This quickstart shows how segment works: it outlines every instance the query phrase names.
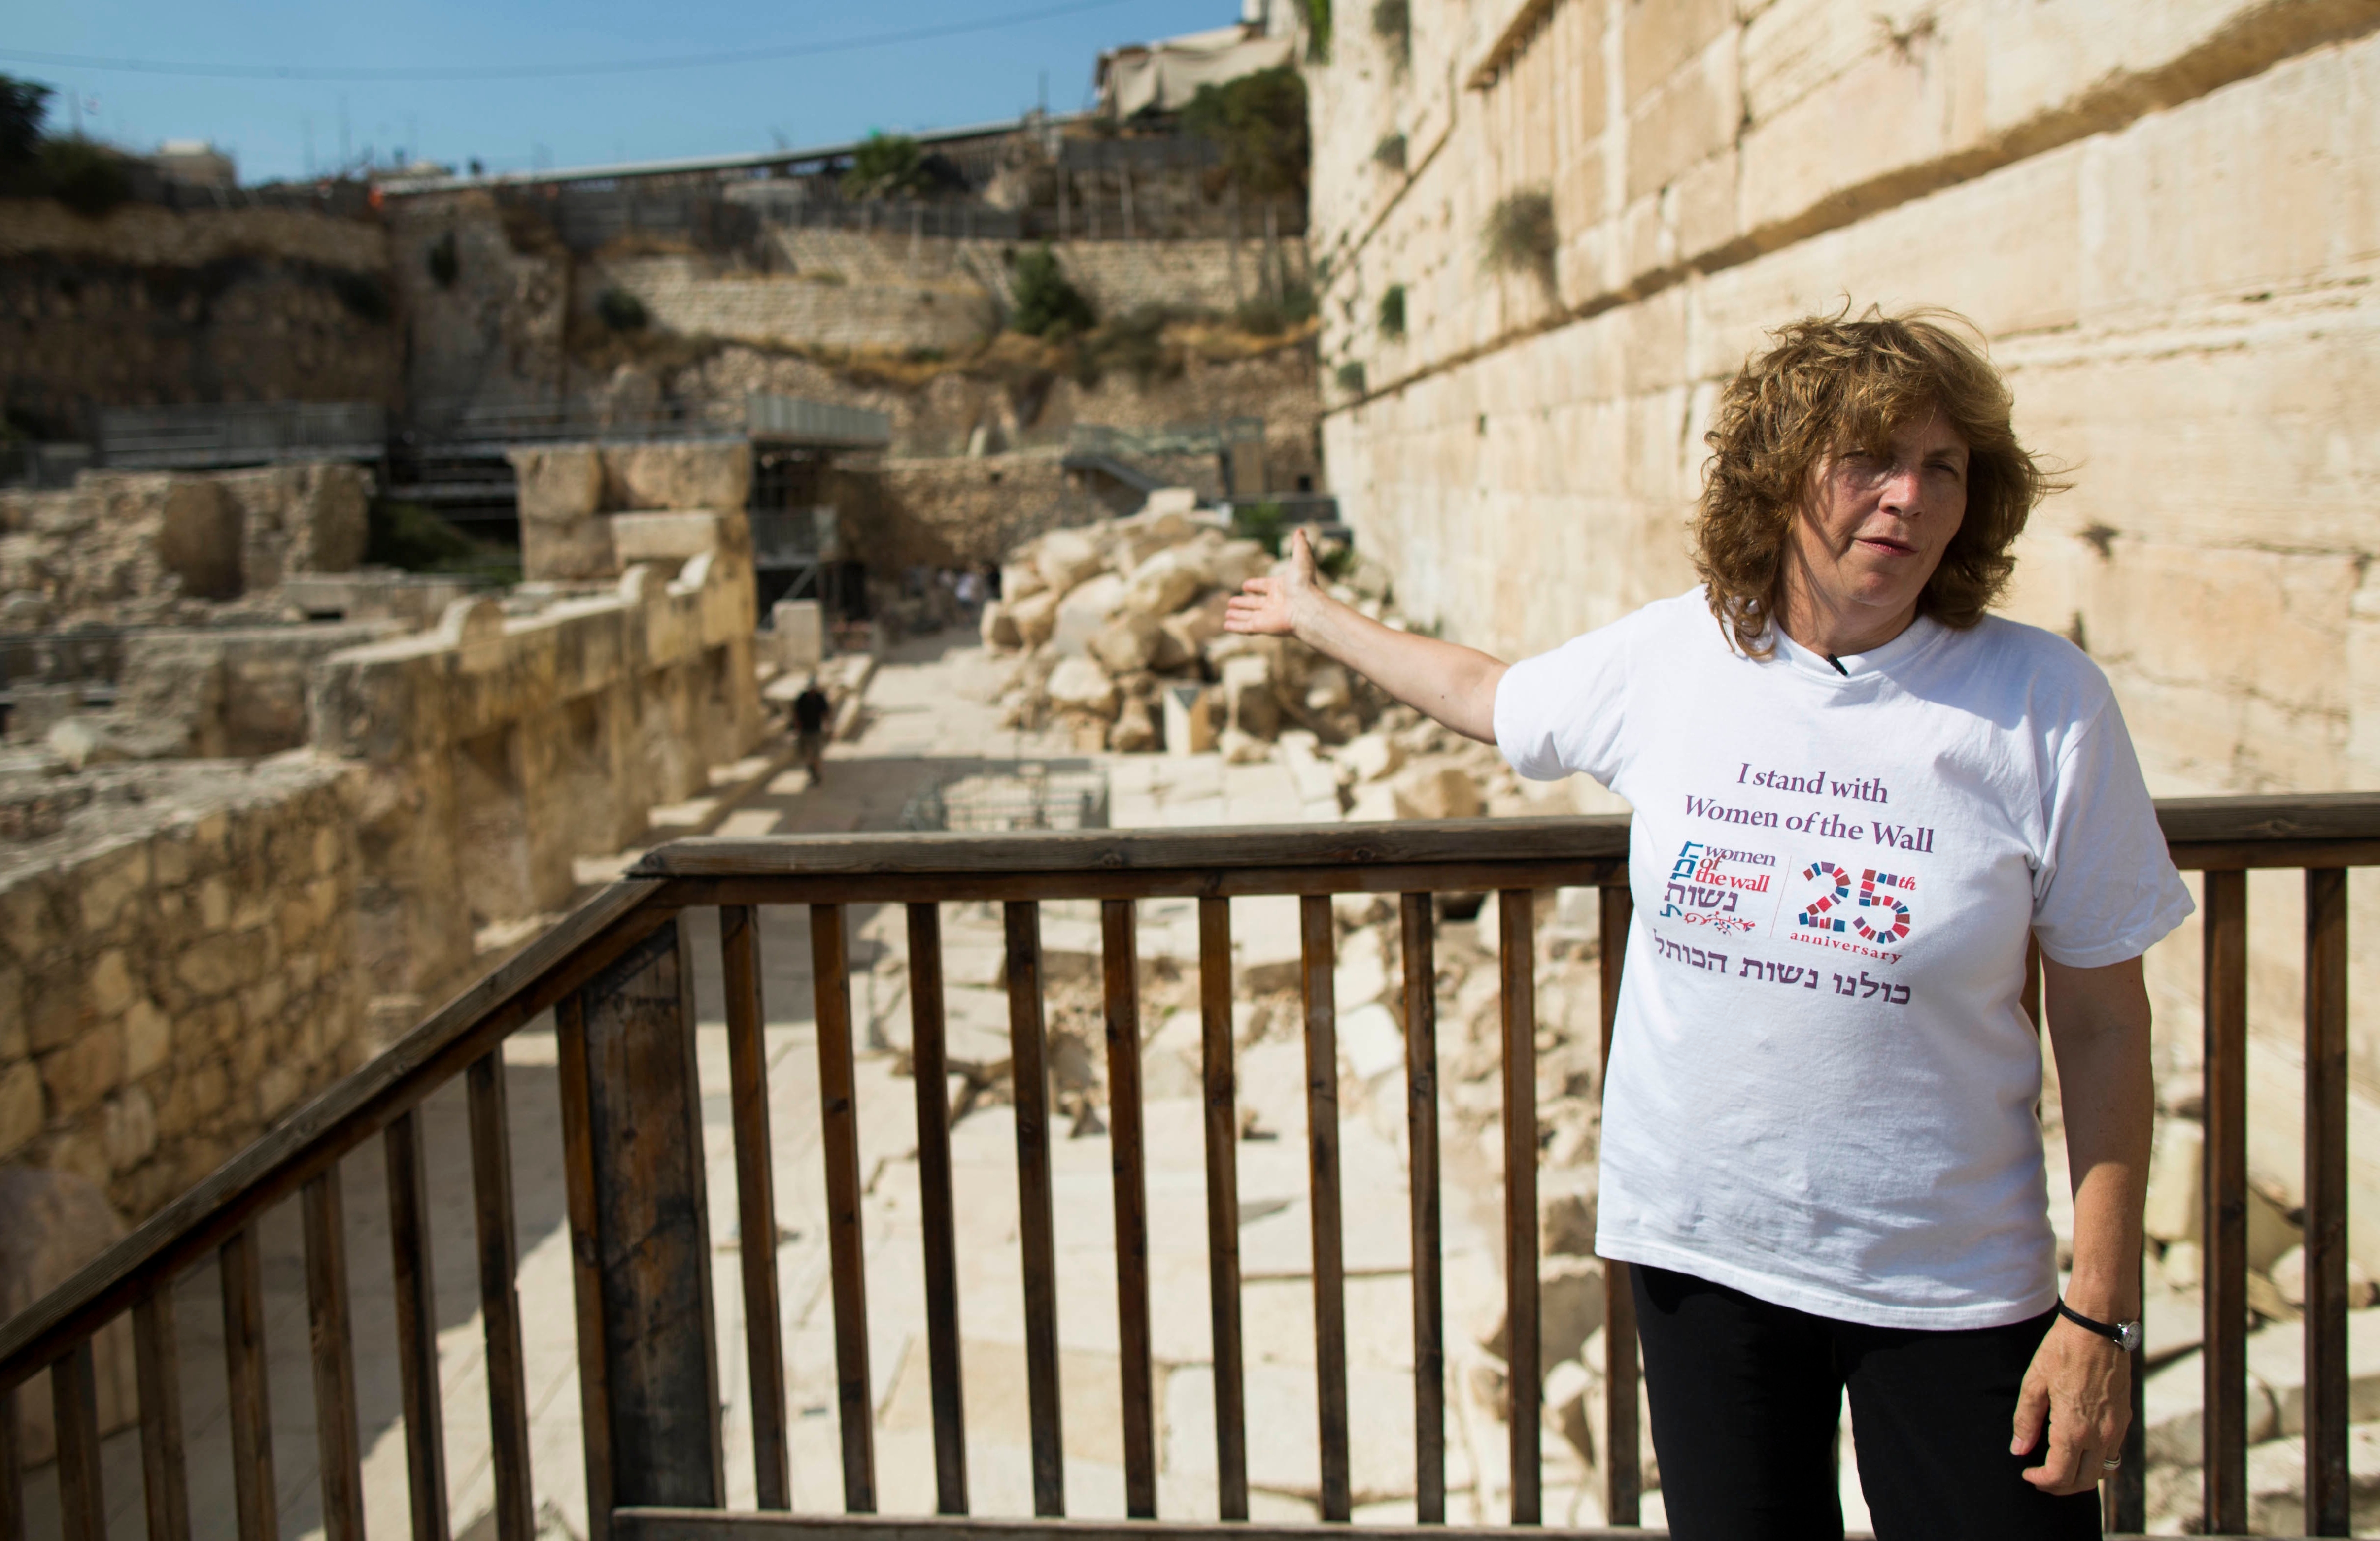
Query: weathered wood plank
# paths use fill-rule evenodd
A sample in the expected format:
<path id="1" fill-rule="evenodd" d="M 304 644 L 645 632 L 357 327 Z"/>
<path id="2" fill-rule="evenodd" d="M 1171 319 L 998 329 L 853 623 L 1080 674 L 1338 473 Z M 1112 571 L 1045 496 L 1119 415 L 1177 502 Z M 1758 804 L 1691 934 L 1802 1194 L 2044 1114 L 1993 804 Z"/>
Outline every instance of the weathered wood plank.
<path id="1" fill-rule="evenodd" d="M 323 1526 L 327 1541 L 365 1541 L 352 1330 L 340 1168 L 333 1167 L 306 1183 L 300 1198 L 314 1389 L 319 1473 Z"/>
<path id="2" fill-rule="evenodd" d="M 913 903 L 906 906 L 912 1040 L 912 1072 L 917 1110 L 929 1383 L 934 1427 L 938 1512 L 963 1516 L 969 1509 L 967 1480 L 949 1103 L 945 1000 L 939 905 Z"/>
<path id="3" fill-rule="evenodd" d="M 1046 1519 L 831 1516 L 731 1513 L 689 1510 L 623 1510 L 618 1516 L 622 1541 L 1314 1541 L 1312 1525 L 1185 1521 L 1158 1522 Z M 1449 1527 L 1366 1523 L 1360 1533 L 1370 1541 L 1440 1541 L 1449 1536 L 1491 1537 L 1500 1533 L 1494 1527 Z M 1547 1529 L 1534 1533 L 1553 1541 L 1659 1541 L 1670 1533 L 1661 1529 Z"/>
<path id="4" fill-rule="evenodd" d="M 2155 805 L 2161 829 L 2170 843 L 2269 843 L 2298 841 L 2350 841 L 2380 839 L 2380 797 L 2369 792 L 2160 798 Z"/>
<path id="5" fill-rule="evenodd" d="M 1497 863 L 1549 859 L 1615 860 L 1626 855 L 1629 820 L 1625 815 L 1511 820 L 1419 820 L 1390 823 L 1300 824 L 1196 829 L 791 835 L 764 838 L 698 837 L 671 842 L 648 853 L 633 870 L 638 877 L 713 877 L 803 873 L 842 877 L 977 873 L 1011 875 L 1091 870 L 1236 869 L 1324 866 L 1357 868 L 1410 863 Z M 2380 838 L 2380 813 L 2374 813 L 2368 833 Z"/>
<path id="6" fill-rule="evenodd" d="M 1238 1232 L 1236 1089 L 1232 1034 L 1232 967 L 1229 900 L 1205 897 L 1198 902 L 1199 976 L 1210 1314 L 1216 1403 L 1220 1514 L 1224 1521 L 1245 1521 L 1248 1514 L 1248 1499 Z"/>
<path id="7" fill-rule="evenodd" d="M 179 1373 L 178 1334 L 170 1280 L 164 1280 L 140 1299 L 134 1308 L 135 1355 L 140 1418 L 145 1511 L 149 1541 L 188 1541 L 191 1533 Z M 22 1534 L 8 1527 L 5 1503 L 0 1503 L 0 1535 Z M 0 1444 L 0 1462 L 6 1459 L 9 1451 Z"/>
<path id="8" fill-rule="evenodd" d="M 1433 895 L 1424 892 L 1401 895 L 1400 911 L 1406 1048 L 1410 1219 L 1415 1362 L 1416 1518 L 1425 1524 L 1442 1524 L 1445 1520 L 1445 1426 L 1441 1188 L 1438 1117 L 1437 1016 Z"/>
<path id="9" fill-rule="evenodd" d="M 1050 1148 L 1050 1111 L 1038 907 L 1032 902 L 1010 902 L 1003 906 L 1015 1135 L 1017 1147 L 1029 1435 L 1036 1516 L 1062 1516 L 1064 1501 L 1062 1413 L 1058 1377 L 1057 1296 Z"/>
<path id="10" fill-rule="evenodd" d="M 516 1285 L 516 1244 L 506 1093 L 501 1047 L 473 1063 L 467 1073 L 467 1104 L 472 1162 L 475 1231 L 489 1401 L 491 1461 L 496 1491 L 495 1514 L 499 1541 L 533 1541 L 534 1500 L 530 1465 L 527 1372 Z"/>
<path id="11" fill-rule="evenodd" d="M 1304 1013 L 1309 1157 L 1312 1274 L 1315 1307 L 1319 1459 L 1319 1512 L 1325 1522 L 1347 1522 L 1352 1511 L 1346 1336 L 1335 1007 L 1335 919 L 1329 897 L 1309 894 L 1301 899 L 1301 991 Z"/>
<path id="12" fill-rule="evenodd" d="M 401 1404 L 406 1434 L 411 1541 L 449 1541 L 450 1535 L 431 1237 L 427 1217 L 427 1174 L 418 1111 L 408 1110 L 391 1120 L 383 1134 Z"/>
<path id="13" fill-rule="evenodd" d="M 1613 1525 L 1634 1526 L 1641 1515 L 1641 1455 L 1638 1388 L 1640 1368 L 1633 1286 L 1626 1262 L 1605 1259 L 1606 1342 L 1604 1511 Z M 1610 1055 L 1633 916 L 1633 894 L 1623 881 L 1599 890 L 1599 933 L 1601 1056 L 1597 1096 L 1600 1100 Z"/>
<path id="14" fill-rule="evenodd" d="M 1537 1137 L 1536 1095 L 1535 894 L 1528 889 L 1505 889 L 1498 894 L 1499 948 L 1503 1027 L 1504 1257 L 1507 1279 L 1507 1363 L 1512 1483 L 1510 1521 L 1514 1524 L 1538 1525 L 1542 1519 L 1541 1453 L 1541 1379 L 1538 1280 Z"/>
<path id="15" fill-rule="evenodd" d="M 1533 888 L 1589 887 L 1609 881 L 1625 868 L 1621 860 L 1551 858 L 1524 863 L 1397 863 L 1373 867 L 1227 868 L 1143 869 L 1100 868 L 1019 873 L 820 874 L 806 871 L 687 876 L 667 880 L 661 892 L 666 904 L 686 907 L 725 904 L 1004 902 L 1178 897 L 1197 898 L 1349 892 L 1397 893 L 1427 888 L 1441 892 L 1478 892 L 1518 881 Z"/>
<path id="16" fill-rule="evenodd" d="M 719 912 L 731 1087 L 731 1107 L 738 1203 L 739 1242 L 755 1462 L 757 1508 L 783 1511 L 791 1507 L 790 1450 L 786 1422 L 787 1403 L 776 1256 L 777 1224 L 773 1191 L 757 912 L 749 906 L 723 906 Z"/>
<path id="17" fill-rule="evenodd" d="M 2350 1377 L 2348 1330 L 2348 1021 L 2349 916 L 2348 873 L 2342 868 L 2316 868 L 2305 873 L 2304 999 L 2305 1058 L 2304 1182 L 2306 1199 L 2305 1249 L 2306 1526 L 2313 1535 L 2350 1535 L 2352 1523 L 2349 1462 Z"/>
<path id="18" fill-rule="evenodd" d="M 239 1541 L 278 1541 L 278 1516 L 273 1471 L 260 1255 L 253 1226 L 240 1229 L 224 1243 L 218 1254 L 226 1359 L 227 1410 L 232 1443 L 232 1479 Z"/>
<path id="19" fill-rule="evenodd" d="M 577 1008 L 586 1048 L 589 1147 L 593 1156 L 595 1236 L 601 1285 L 604 1390 L 609 1402 L 611 1477 L 615 1503 L 722 1504 L 725 1493 L 701 1109 L 695 1062 L 692 953 L 686 919 L 679 916 L 618 959 L 582 989 Z"/>
<path id="20" fill-rule="evenodd" d="M 821 1149 L 824 1165 L 845 1511 L 872 1512 L 876 1507 L 873 1448 L 873 1401 L 868 1340 L 861 1181 L 845 913 L 841 905 L 819 904 L 809 910 L 821 1112 Z"/>
<path id="21" fill-rule="evenodd" d="M 128 1309 L 152 1279 L 177 1273 L 220 1247 L 263 1209 L 292 1193 L 456 1074 L 514 1029 L 538 1014 L 669 917 L 652 904 L 661 885 L 638 880 L 613 885 L 591 898 L 511 959 L 486 974 L 360 1071 L 340 1080 L 79 1271 L 64 1285 L 0 1326 L 0 1388 L 12 1387 L 41 1367 L 51 1345 L 95 1330 Z"/>
<path id="22" fill-rule="evenodd" d="M 2204 1503 L 2209 1528 L 2235 1532 L 2247 1529 L 2246 1449 L 2247 1187 L 2246 1146 L 2247 891 L 2242 872 L 2208 872 L 2204 880 Z"/>
<path id="23" fill-rule="evenodd" d="M 105 1497 L 102 1474 L 94 1353 L 91 1340 L 84 1339 L 49 1366 L 56 1447 L 56 1472 L 63 1541 L 106 1541 Z"/>
<path id="24" fill-rule="evenodd" d="M 1110 1094 L 1110 1135 L 1126 1509 L 1129 1518 L 1154 1519 L 1157 1511 L 1157 1449 L 1149 1288 L 1148 1223 L 1142 1100 L 1135 907 L 1132 900 L 1111 900 L 1101 904 L 1104 1028 Z"/>
<path id="25" fill-rule="evenodd" d="M 589 1541 L 610 1541 L 615 1487 L 612 1445 L 613 1426 L 608 1385 L 609 1341 L 603 1317 L 603 1260 L 600 1229 L 588 1035 L 582 997 L 574 995 L 556 1003 L 557 1086 L 563 1136 L 565 1212 L 571 1233 L 571 1256 L 584 1472 L 588 1499 Z M 427 1538 L 417 1534 L 413 1541 L 445 1541 L 443 1535 Z"/>

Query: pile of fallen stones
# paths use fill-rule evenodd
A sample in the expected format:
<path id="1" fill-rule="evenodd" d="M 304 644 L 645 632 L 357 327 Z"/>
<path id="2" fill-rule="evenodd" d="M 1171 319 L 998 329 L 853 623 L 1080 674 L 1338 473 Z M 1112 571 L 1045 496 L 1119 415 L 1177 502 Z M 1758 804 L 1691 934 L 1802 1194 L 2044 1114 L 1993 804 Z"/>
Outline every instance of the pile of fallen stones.
<path id="1" fill-rule="evenodd" d="M 1236 538 L 1220 519 L 1194 514 L 1186 489 L 1154 493 L 1145 512 L 1127 517 L 1050 531 L 1012 552 L 1002 568 L 1001 598 L 985 606 L 980 627 L 986 646 L 1017 655 L 1019 666 L 1004 702 L 1010 726 L 1068 725 L 1084 750 L 1196 752 L 1219 748 L 1233 760 L 1264 760 L 1282 730 L 1304 729 L 1326 746 L 1346 745 L 1378 718 L 1387 699 L 1335 663 L 1288 639 L 1226 634 L 1222 624 L 1227 601 L 1249 577 L 1273 572 L 1277 561 L 1258 540 Z M 1335 577 L 1332 591 L 1367 614 L 1395 625 L 1386 573 L 1378 564 L 1327 546 L 1319 554 Z"/>

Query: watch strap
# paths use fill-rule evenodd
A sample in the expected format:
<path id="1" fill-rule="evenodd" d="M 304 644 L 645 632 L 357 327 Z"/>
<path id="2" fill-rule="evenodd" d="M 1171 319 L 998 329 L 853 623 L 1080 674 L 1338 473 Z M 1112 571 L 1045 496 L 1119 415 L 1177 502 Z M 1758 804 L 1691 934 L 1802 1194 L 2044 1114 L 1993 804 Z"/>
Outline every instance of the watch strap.
<path id="1" fill-rule="evenodd" d="M 2136 1328 L 2136 1324 L 2107 1324 L 2076 1312 L 2061 1299 L 2057 1304 L 2056 1309 L 2060 1316 L 2089 1331 L 2107 1339 L 2121 1347 L 2126 1346 L 2127 1332 L 2125 1329 L 2129 1326 Z"/>

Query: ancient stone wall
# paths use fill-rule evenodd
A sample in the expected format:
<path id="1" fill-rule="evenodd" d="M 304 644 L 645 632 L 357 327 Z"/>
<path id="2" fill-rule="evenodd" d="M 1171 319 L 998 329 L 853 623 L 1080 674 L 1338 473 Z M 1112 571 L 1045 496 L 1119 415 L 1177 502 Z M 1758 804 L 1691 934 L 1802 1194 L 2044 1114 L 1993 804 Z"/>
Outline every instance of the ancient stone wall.
<path id="1" fill-rule="evenodd" d="M 0 200 L 0 398 L 12 419 L 47 438 L 89 439 L 101 406 L 233 401 L 368 401 L 397 406 L 402 352 L 389 276 L 389 244 L 377 223 L 294 211 L 255 209 L 175 212 L 149 204 L 127 204 L 98 219 L 84 218 L 47 200 Z"/>
<path id="2" fill-rule="evenodd" d="M 221 473 L 84 471 L 71 489 L 49 491 L 0 491 L 0 594 L 10 595 L 15 624 L 103 619 L 116 623 L 171 620 L 188 601 L 220 601 L 275 587 L 293 575 L 348 572 L 362 559 L 367 533 L 367 473 L 353 465 L 322 461 Z"/>
<path id="3" fill-rule="evenodd" d="M 64 781 L 43 770 L 0 777 L 11 825 L 0 859 L 0 1160 L 79 1171 L 103 1186 L 116 1209 L 137 1219 L 191 1185 L 304 1098 L 359 1064 L 376 1046 L 362 1039 L 362 980 L 352 963 L 358 850 L 351 819 L 355 770 L 298 755 L 254 763 L 202 762 L 112 767 Z"/>
<path id="4" fill-rule="evenodd" d="M 722 535 L 715 515 L 650 516 L 638 530 L 647 551 L 671 547 L 669 525 L 712 546 L 689 560 L 636 562 L 612 588 L 557 598 L 538 613 L 512 616 L 492 597 L 456 601 L 436 630 L 334 653 L 312 671 L 310 701 L 317 749 L 363 767 L 357 823 L 365 875 L 358 891 L 358 964 L 381 1014 L 407 1020 L 471 965 L 480 937 L 565 909 L 576 887 L 573 857 L 613 854 L 643 838 L 651 808 L 707 791 L 710 769 L 741 758 L 764 732 L 754 667 L 755 591 L 747 544 Z"/>
<path id="5" fill-rule="evenodd" d="M 2077 637 L 2114 679 L 2154 788 L 2167 794 L 2313 791 L 2375 784 L 2380 764 L 2380 606 L 2369 586 L 2374 489 L 2380 486 L 2380 5 L 1954 0 L 1895 20 L 1855 0 L 1489 0 L 1416 13 L 1409 74 L 1355 36 L 1312 79 L 1325 375 L 1360 362 L 1362 391 L 1340 390 L 1324 423 L 1332 481 L 1364 546 L 1397 572 L 1403 610 L 1505 657 L 1539 649 L 1693 582 L 1683 538 L 1718 388 L 1771 326 L 1811 310 L 1944 304 L 1974 319 L 2016 392 L 2019 431 L 2075 480 L 2034 516 L 2008 613 Z M 2281 1191 L 2296 1187 L 2297 879 L 2278 872 L 2253 879 L 2256 1169 Z M 1493 206 L 1529 191 L 1549 199 L 1554 238 L 1544 266 L 1492 271 L 1483 243 Z M 2195 927 L 2155 955 L 2167 1063 L 2195 1062 Z M 2380 1098 L 2380 1014 L 2356 1012 L 2354 1073 Z M 2358 1151 L 2380 1138 L 2380 1102 L 2358 1097 Z M 2380 951 L 2358 949 L 2356 998 L 2380 988 Z M 2357 1220 L 2357 1256 L 2380 1265 L 2380 1224 Z M 2355 904 L 2380 904 L 2380 874 L 2357 876 Z M 1402 288 L 1402 330 L 1382 321 L 1390 287 Z M 1401 133 L 1405 172 L 1374 156 Z M 2359 1183 L 2380 1192 L 2380 1168 L 2359 1154 Z"/>
<path id="6" fill-rule="evenodd" d="M 575 293 L 582 314 L 593 322 L 602 296 L 613 288 L 638 297 L 654 324 L 688 336 L 720 338 L 766 346 L 847 349 L 955 349 L 972 345 L 998 329 L 990 296 L 978 285 L 903 282 L 867 285 L 820 281 L 799 273 L 761 274 L 726 270 L 717 261 L 686 254 L 590 260 Z"/>

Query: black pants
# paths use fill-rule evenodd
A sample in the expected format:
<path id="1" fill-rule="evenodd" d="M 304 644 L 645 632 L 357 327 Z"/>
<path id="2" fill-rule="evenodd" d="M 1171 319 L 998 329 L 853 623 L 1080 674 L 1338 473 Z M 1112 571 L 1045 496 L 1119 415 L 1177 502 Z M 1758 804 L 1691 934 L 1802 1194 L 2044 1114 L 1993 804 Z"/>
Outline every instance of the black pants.
<path id="1" fill-rule="evenodd" d="M 2100 1535 L 2100 1507 L 2095 1492 L 2055 1498 L 2022 1480 L 2022 1469 L 2043 1460 L 2046 1437 L 2024 1458 L 2008 1453 L 2021 1381 L 2055 1313 L 2009 1327 L 1954 1331 L 1873 1328 L 1819 1317 L 1678 1272 L 1636 1265 L 1632 1270 L 1654 1439 L 1670 1533 L 1679 1541 L 1838 1541 L 1844 1534 L 1832 1450 L 1845 1387 L 1850 1392 L 1859 1472 L 1878 1541 L 2034 1541 Z"/>

